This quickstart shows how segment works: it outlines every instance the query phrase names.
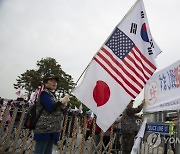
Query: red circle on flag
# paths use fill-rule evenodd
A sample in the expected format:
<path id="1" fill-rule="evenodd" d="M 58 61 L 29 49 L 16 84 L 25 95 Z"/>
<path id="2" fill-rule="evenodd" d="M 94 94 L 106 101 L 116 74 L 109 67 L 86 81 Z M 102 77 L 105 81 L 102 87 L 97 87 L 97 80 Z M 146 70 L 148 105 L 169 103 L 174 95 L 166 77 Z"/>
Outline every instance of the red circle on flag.
<path id="1" fill-rule="evenodd" d="M 107 103 L 108 99 L 109 101 L 110 94 L 110 90 L 109 86 L 103 81 L 99 80 L 96 82 L 96 85 L 93 91 L 93 97 L 98 107 L 102 106 Z"/>

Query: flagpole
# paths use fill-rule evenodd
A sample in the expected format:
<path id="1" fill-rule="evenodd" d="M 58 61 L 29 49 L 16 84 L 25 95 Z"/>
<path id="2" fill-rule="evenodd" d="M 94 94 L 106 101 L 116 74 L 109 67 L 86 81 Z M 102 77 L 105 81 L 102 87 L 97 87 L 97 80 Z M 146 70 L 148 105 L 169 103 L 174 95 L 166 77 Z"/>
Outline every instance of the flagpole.
<path id="1" fill-rule="evenodd" d="M 81 74 L 79 78 L 77 80 L 72 88 L 69 92 L 70 95 L 71 93 L 81 78 L 86 71 L 90 64 L 93 59 L 92 57 L 92 59 L 89 63 Z"/>
<path id="2" fill-rule="evenodd" d="M 76 82 L 74 87 L 72 88 L 76 88 L 75 87 L 83 75 L 86 71 L 90 64 L 93 59 L 93 57 L 91 60 L 82 73 Z"/>

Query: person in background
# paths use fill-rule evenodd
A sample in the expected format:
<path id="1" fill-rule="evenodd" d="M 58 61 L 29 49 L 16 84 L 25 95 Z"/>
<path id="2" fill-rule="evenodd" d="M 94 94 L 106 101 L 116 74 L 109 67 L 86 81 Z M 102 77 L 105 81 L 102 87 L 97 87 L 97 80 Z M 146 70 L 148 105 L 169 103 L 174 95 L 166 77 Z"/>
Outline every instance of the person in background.
<path id="1" fill-rule="evenodd" d="M 37 103 L 37 112 L 38 114 L 43 107 L 42 115 L 39 118 L 34 131 L 34 137 L 35 143 L 34 154 L 51 154 L 52 152 L 53 144 L 59 140 L 60 135 L 61 125 L 63 114 L 62 115 L 63 110 L 67 105 L 69 101 L 69 96 L 65 96 L 58 101 L 56 98 L 55 93 L 59 79 L 52 74 L 47 74 L 49 75 L 46 75 L 43 81 L 45 89 L 41 92 L 39 99 Z"/>
<path id="2" fill-rule="evenodd" d="M 141 104 L 136 108 L 133 108 L 133 104 L 134 100 L 131 100 L 130 102 L 124 111 L 122 115 L 121 122 L 122 138 L 122 154 L 130 154 L 133 146 L 134 144 L 134 139 L 137 133 L 138 129 L 138 127 L 136 121 L 136 116 L 137 118 L 136 113 L 142 112 L 140 111 L 142 110 L 144 103 L 145 105 L 145 100 L 143 100 Z"/>
<path id="3" fill-rule="evenodd" d="M 113 145 L 113 150 L 114 148 L 117 152 L 121 150 L 121 141 L 120 143 L 121 137 L 121 124 L 122 114 L 116 119 L 115 124 L 114 132 L 116 133 L 116 135 Z"/>
<path id="4" fill-rule="evenodd" d="M 105 133 L 104 131 L 103 138 L 103 142 L 104 146 L 102 146 L 102 150 L 103 152 L 104 148 L 105 146 L 105 149 L 108 144 L 110 140 L 110 133 L 112 125 Z M 99 142 L 100 142 L 100 138 L 101 128 L 96 124 L 95 128 L 95 132 L 94 141 L 96 146 L 98 146 Z"/>
<path id="5" fill-rule="evenodd" d="M 93 116 L 92 118 L 91 113 L 87 113 L 87 125 L 86 134 L 85 141 L 88 140 L 88 139 L 91 134 L 93 121 Z"/>
<path id="6" fill-rule="evenodd" d="M 165 140 L 166 138 L 164 145 L 164 154 L 167 154 L 168 148 L 168 143 L 170 138 L 173 137 L 174 137 L 174 133 L 175 125 L 174 121 L 169 117 L 166 117 L 166 119 L 165 124 L 169 124 L 169 134 L 167 135 L 165 135 Z M 175 143 L 170 142 L 171 147 L 174 154 L 175 154 Z"/>

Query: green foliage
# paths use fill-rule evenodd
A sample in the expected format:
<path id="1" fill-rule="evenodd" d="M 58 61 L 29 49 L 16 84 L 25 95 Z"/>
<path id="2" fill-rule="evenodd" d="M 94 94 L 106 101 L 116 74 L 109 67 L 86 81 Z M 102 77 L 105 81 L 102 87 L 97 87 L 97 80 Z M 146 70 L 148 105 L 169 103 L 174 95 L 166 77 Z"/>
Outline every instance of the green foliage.
<path id="1" fill-rule="evenodd" d="M 33 69 L 27 70 L 19 76 L 18 75 L 18 79 L 15 80 L 18 81 L 14 84 L 14 88 L 21 88 L 25 90 L 29 98 L 31 93 L 36 90 L 38 89 L 38 88 L 42 83 L 44 76 L 50 73 L 50 74 L 54 74 L 55 76 L 59 77 L 59 81 L 56 93 L 59 96 L 63 94 L 68 93 L 73 89 L 74 85 L 75 85 L 71 76 L 62 70 L 61 65 L 58 64 L 54 58 L 42 58 L 41 60 L 37 61 L 37 69 Z M 77 98 L 71 94 L 70 104 L 71 108 L 75 108 L 75 105 L 78 109 L 81 103 L 81 102 L 77 100 Z M 84 104 L 83 107 L 83 112 L 85 113 L 88 109 Z"/>
<path id="2" fill-rule="evenodd" d="M 18 82 L 14 84 L 14 88 L 20 88 L 20 87 L 24 89 L 28 95 L 29 96 L 34 91 L 38 89 L 38 88 L 42 83 L 42 81 L 45 75 L 51 73 L 60 78 L 57 89 L 58 94 L 59 93 L 66 93 L 70 91 L 74 86 L 74 83 L 72 78 L 71 75 L 68 74 L 62 70 L 61 65 L 58 64 L 54 58 L 47 58 L 43 59 L 43 57 L 41 60 L 37 61 L 37 69 L 26 70 L 26 72 L 21 74 L 21 75 L 17 77 L 19 78 L 15 80 Z"/>
<path id="3" fill-rule="evenodd" d="M 19 78 L 16 80 L 17 82 L 18 83 L 14 84 L 14 88 L 16 88 L 16 89 L 21 87 L 22 88 L 26 90 L 26 93 L 30 94 L 31 93 L 37 89 L 40 84 L 41 86 L 41 78 L 39 73 L 35 70 L 31 69 L 32 70 L 26 70 L 26 72 L 17 77 Z"/>

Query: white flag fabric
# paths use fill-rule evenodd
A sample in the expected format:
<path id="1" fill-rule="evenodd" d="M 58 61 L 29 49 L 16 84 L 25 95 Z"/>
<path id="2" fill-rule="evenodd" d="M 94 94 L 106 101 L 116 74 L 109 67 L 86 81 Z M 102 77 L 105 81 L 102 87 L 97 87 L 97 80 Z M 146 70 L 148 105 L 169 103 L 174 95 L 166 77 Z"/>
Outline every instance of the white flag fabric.
<path id="1" fill-rule="evenodd" d="M 111 126 L 119 115 L 123 112 L 130 100 L 135 98 L 140 93 L 148 79 L 150 78 L 156 69 L 156 66 L 154 58 L 161 52 L 155 43 L 150 33 L 147 19 L 142 0 L 138 0 L 133 7 L 121 22 L 117 25 L 112 33 L 107 40 L 94 57 L 89 66 L 80 85 L 76 87 L 73 91 L 74 95 L 83 103 L 88 107 L 96 114 L 97 118 L 97 123 L 100 128 L 105 131 Z"/>
<path id="2" fill-rule="evenodd" d="M 83 113 L 83 108 L 82 103 L 79 107 L 79 113 Z"/>
<path id="3" fill-rule="evenodd" d="M 151 34 L 148 21 L 145 10 L 143 0 L 137 0 L 133 7 L 129 10 L 128 14 L 124 17 L 118 26 L 125 34 L 127 34 L 140 50 L 145 50 L 143 53 L 146 57 L 152 61 L 162 52 L 154 40 Z"/>
<path id="4" fill-rule="evenodd" d="M 128 103 L 131 99 L 130 95 L 128 98 L 127 94 L 119 84 L 114 80 L 112 78 L 103 68 L 94 61 L 93 60 L 90 66 L 89 66 L 84 78 L 81 84 L 76 88 L 75 88 L 73 92 L 78 99 L 86 105 L 96 114 L 97 118 L 97 123 L 99 127 L 102 126 L 101 129 L 106 128 L 102 131 L 106 131 L 107 127 L 107 126 L 111 126 L 114 120 L 114 116 L 118 117 L 119 116 L 119 112 L 123 112 L 123 110 L 120 106 L 126 106 L 125 102 L 128 101 Z M 120 98 L 119 95 L 123 95 Z M 107 98 L 109 100 L 106 102 Z M 111 88 L 111 92 L 109 91 Z"/>
<path id="5" fill-rule="evenodd" d="M 34 104 L 36 96 L 37 90 L 36 92 L 32 92 L 30 98 L 28 102 L 31 104 Z"/>
<path id="6" fill-rule="evenodd" d="M 143 122 L 137 135 L 132 149 L 131 154 L 137 154 L 138 150 L 139 150 L 141 141 L 144 135 L 147 121 L 147 119 L 146 117 L 143 121 Z"/>

